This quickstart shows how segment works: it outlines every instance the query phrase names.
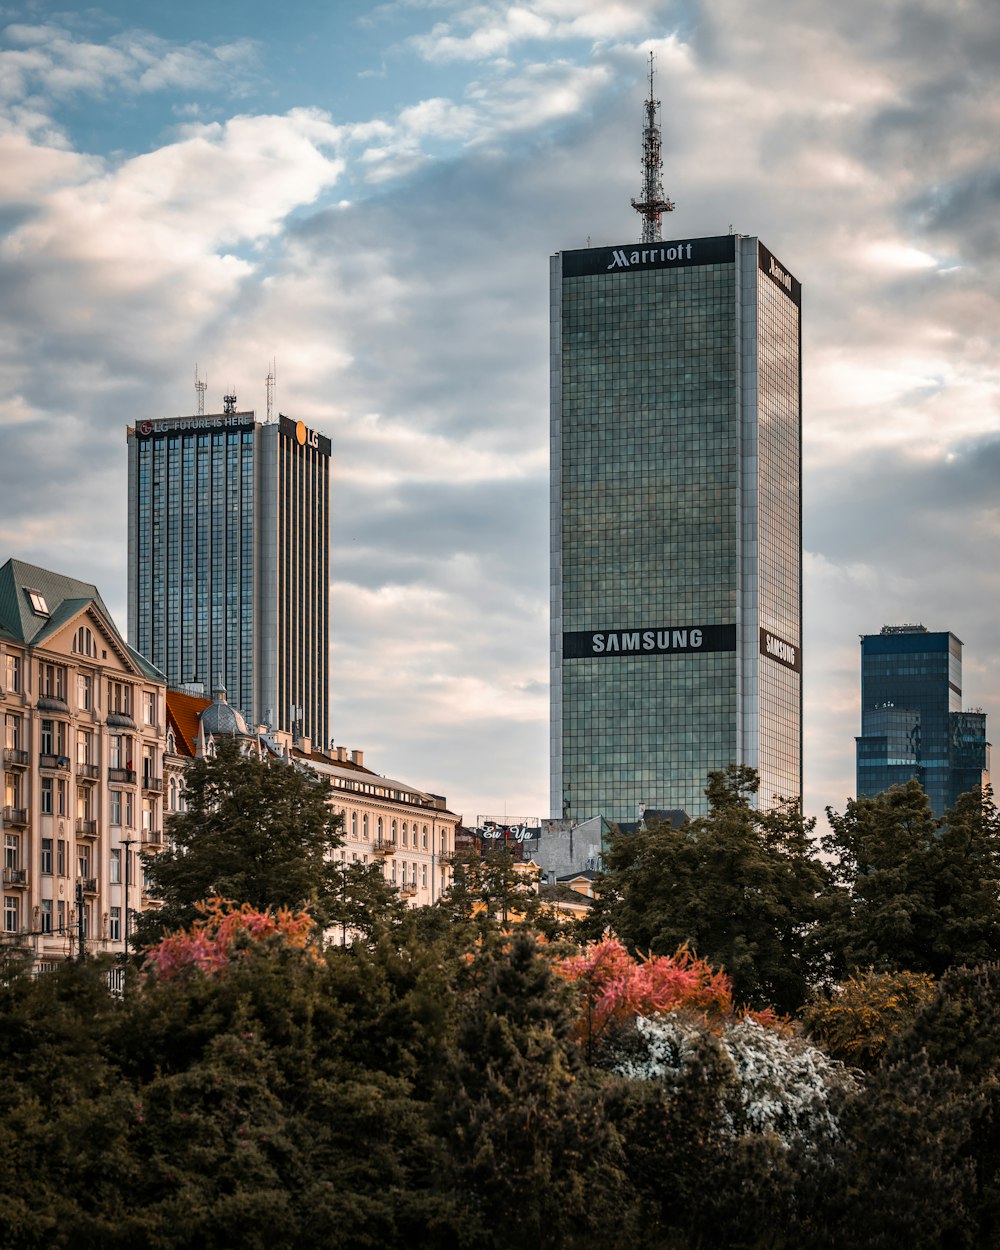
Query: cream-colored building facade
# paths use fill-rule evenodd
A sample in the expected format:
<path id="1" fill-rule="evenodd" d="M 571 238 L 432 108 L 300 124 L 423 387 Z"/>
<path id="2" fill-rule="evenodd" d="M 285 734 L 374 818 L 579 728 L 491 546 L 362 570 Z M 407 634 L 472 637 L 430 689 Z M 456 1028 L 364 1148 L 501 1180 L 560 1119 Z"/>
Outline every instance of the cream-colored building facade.
<path id="1" fill-rule="evenodd" d="M 124 952 L 126 928 L 136 911 L 146 906 L 139 852 L 159 850 L 163 841 L 164 791 L 181 762 L 165 769 L 166 689 L 164 677 L 125 644 L 95 586 L 11 559 L 0 570 L 0 719 L 3 731 L 3 798 L 0 821 L 3 856 L 1 942 L 31 951 L 39 969 L 81 953 Z"/>
<path id="2" fill-rule="evenodd" d="M 398 888 L 410 906 L 428 905 L 438 900 L 452 883 L 452 863 L 455 850 L 455 831 L 462 818 L 449 810 L 445 799 L 374 772 L 364 766 L 363 752 L 342 747 L 323 752 L 303 748 L 308 744 L 301 744 L 291 752 L 294 761 L 305 765 L 331 785 L 330 805 L 342 816 L 344 843 L 336 853 L 342 862 L 380 863 L 387 881 Z"/>

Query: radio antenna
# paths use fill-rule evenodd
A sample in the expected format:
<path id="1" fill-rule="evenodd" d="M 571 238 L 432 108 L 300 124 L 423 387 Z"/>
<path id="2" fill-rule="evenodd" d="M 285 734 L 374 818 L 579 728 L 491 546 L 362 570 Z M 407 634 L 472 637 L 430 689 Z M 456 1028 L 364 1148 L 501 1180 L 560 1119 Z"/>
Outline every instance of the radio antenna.
<path id="1" fill-rule="evenodd" d="M 196 415 L 203 416 L 205 411 L 205 393 L 207 389 L 207 380 L 199 380 L 198 365 L 196 361 L 194 375 L 194 387 L 196 394 Z"/>
<path id="2" fill-rule="evenodd" d="M 663 213 L 672 211 L 676 205 L 664 195 L 662 177 L 661 132 L 656 115 L 661 103 L 654 97 L 654 55 L 651 50 L 649 60 L 649 97 L 645 104 L 645 125 L 643 135 L 643 187 L 641 200 L 631 199 L 632 206 L 643 217 L 642 243 L 656 242 L 662 240 L 661 219 Z"/>
<path id="3" fill-rule="evenodd" d="M 268 375 L 265 380 L 266 390 L 266 424 L 272 423 L 273 411 L 274 392 L 276 379 L 276 359 L 273 359 L 270 363 Z"/>

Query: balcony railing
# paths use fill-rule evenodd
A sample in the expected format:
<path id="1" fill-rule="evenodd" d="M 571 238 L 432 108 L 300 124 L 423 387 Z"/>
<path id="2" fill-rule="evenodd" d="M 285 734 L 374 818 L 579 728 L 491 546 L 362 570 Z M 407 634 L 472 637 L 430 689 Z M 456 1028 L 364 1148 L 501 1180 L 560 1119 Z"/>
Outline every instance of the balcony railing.
<path id="1" fill-rule="evenodd" d="M 27 751 L 12 747 L 3 747 L 3 760 L 5 764 L 21 766 L 27 765 L 28 761 L 28 755 Z"/>
<path id="2" fill-rule="evenodd" d="M 388 839 L 384 839 L 376 841 L 372 848 L 373 854 L 379 856 L 385 856 L 393 854 L 397 848 L 396 842 Z"/>
<path id="3" fill-rule="evenodd" d="M 3 807 L 3 817 L 5 825 L 27 825 L 27 810 L 24 808 L 9 806 Z"/>
<path id="4" fill-rule="evenodd" d="M 110 767 L 108 771 L 108 781 L 114 783 L 134 784 L 136 780 L 136 774 L 134 770 L 125 768 Z"/>
<path id="5" fill-rule="evenodd" d="M 27 886 L 27 870 L 23 869 L 8 867 L 3 868 L 3 884 L 6 886 Z"/>
<path id="6" fill-rule="evenodd" d="M 400 888 L 400 894 L 405 897 L 411 897 L 417 895 L 418 888 L 415 883 L 404 883 Z"/>
<path id="7" fill-rule="evenodd" d="M 143 789 L 157 793 L 162 792 L 163 786 L 162 778 L 152 776 L 144 773 L 142 780 L 142 785 Z"/>
<path id="8" fill-rule="evenodd" d="M 163 835 L 161 831 L 155 830 L 141 830 L 141 842 L 143 847 L 150 846 L 162 846 L 163 842 Z"/>
<path id="9" fill-rule="evenodd" d="M 96 894 L 98 889 L 97 878 L 93 877 L 89 877 L 87 878 L 82 878 L 80 883 L 84 893 L 91 894 Z"/>
<path id="10" fill-rule="evenodd" d="M 99 779 L 100 773 L 99 765 L 86 763 L 80 763 L 77 767 L 77 779 L 83 781 L 95 781 Z"/>
<path id="11" fill-rule="evenodd" d="M 69 757 L 52 753 L 41 753 L 39 756 L 39 767 L 45 769 L 51 769 L 68 770 L 70 765 Z"/>
<path id="12" fill-rule="evenodd" d="M 96 837 L 98 833 L 98 823 L 95 819 L 77 818 L 76 823 L 76 835 L 82 837 Z"/>

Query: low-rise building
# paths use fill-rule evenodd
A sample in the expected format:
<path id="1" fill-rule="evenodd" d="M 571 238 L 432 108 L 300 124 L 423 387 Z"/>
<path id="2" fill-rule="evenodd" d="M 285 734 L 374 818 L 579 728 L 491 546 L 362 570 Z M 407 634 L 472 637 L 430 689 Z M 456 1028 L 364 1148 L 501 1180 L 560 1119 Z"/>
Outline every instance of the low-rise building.
<path id="1" fill-rule="evenodd" d="M 160 848 L 163 818 L 166 683 L 164 677 L 126 644 L 95 586 L 11 558 L 0 569 L 0 711 L 3 723 L 3 799 L 0 822 L 3 845 L 3 909 L 0 928 L 2 942 L 31 951 L 40 968 L 81 953 L 123 952 L 130 919 L 143 903 L 138 851 Z"/>

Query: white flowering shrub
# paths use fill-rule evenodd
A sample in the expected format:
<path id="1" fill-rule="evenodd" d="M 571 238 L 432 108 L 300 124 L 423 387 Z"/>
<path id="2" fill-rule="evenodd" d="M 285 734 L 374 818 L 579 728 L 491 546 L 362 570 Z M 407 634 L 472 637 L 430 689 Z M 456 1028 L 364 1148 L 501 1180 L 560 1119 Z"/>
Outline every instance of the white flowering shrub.
<path id="1" fill-rule="evenodd" d="M 799 1037 L 790 1036 L 745 1018 L 727 1025 L 719 1035 L 710 1031 L 701 1020 L 677 1013 L 635 1020 L 635 1032 L 612 1062 L 611 1069 L 628 1078 L 660 1081 L 677 1094 L 696 1072 L 713 1072 L 718 1081 L 720 1125 L 729 1135 L 771 1134 L 784 1146 L 822 1147 L 839 1136 L 838 1115 L 845 1098 L 857 1088 L 857 1079 L 851 1071 Z M 705 1065 L 706 1052 L 712 1053 L 713 1063 Z"/>

